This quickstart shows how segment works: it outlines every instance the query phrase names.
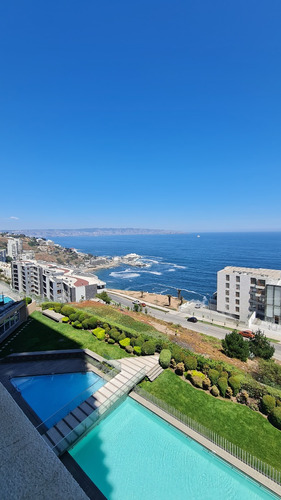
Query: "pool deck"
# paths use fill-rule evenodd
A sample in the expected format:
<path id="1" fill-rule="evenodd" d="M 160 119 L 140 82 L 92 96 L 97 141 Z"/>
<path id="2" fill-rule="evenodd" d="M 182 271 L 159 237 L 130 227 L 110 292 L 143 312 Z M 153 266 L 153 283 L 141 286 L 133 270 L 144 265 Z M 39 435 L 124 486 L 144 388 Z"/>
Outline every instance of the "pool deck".
<path id="1" fill-rule="evenodd" d="M 262 474 L 256 471 L 219 447 L 172 416 L 135 392 L 131 392 L 130 397 L 148 409 L 179 430 L 200 444 L 213 453 L 227 462 L 231 466 L 237 469 L 265 487 L 275 494 L 281 497 L 281 487 L 276 483 L 272 481 Z"/>

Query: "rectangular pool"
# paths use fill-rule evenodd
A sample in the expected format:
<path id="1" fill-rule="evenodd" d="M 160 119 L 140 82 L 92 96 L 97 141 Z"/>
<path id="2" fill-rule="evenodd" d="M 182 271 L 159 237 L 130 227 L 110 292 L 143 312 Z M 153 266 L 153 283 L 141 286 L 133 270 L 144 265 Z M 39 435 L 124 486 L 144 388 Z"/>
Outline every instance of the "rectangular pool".
<path id="1" fill-rule="evenodd" d="M 90 371 L 88 372 L 33 376 L 29 377 L 15 377 L 10 380 L 20 393 L 29 405 L 46 425 L 49 429 L 77 406 L 104 385 L 106 381 L 94 373 Z"/>
<path id="2" fill-rule="evenodd" d="M 258 484 L 233 468 L 200 445 L 136 402 L 128 398 L 68 451 L 79 465 L 109 500 L 170 500 L 174 498 L 198 500 L 268 500 L 276 497 Z"/>

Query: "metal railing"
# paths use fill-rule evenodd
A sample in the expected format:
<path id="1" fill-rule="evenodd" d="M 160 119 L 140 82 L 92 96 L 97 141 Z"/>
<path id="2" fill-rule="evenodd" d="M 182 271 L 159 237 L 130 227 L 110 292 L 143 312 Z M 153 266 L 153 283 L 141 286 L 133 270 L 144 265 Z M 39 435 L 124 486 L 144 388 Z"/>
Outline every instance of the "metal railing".
<path id="1" fill-rule="evenodd" d="M 135 392 L 153 404 L 190 428 L 239 460 L 276 483 L 281 486 L 281 472 L 241 448 L 215 432 L 190 418 L 189 416 L 185 415 L 164 401 L 149 393 L 139 387 L 135 387 Z"/>
<path id="2" fill-rule="evenodd" d="M 121 402 L 123 397 L 127 395 L 136 385 L 141 380 L 145 377 L 146 371 L 144 367 L 137 372 L 126 382 L 109 397 L 97 408 L 87 417 L 55 445 L 54 445 L 52 449 L 57 455 L 61 455 L 67 449 L 71 446 L 95 425 L 96 425 L 101 418 L 104 417 L 107 411 L 113 408 L 113 406 Z"/>

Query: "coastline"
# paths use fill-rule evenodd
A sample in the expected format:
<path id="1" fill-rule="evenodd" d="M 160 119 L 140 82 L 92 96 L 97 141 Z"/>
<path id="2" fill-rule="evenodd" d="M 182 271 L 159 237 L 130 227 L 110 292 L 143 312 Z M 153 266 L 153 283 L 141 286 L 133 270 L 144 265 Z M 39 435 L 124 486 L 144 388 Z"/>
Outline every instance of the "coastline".
<path id="1" fill-rule="evenodd" d="M 153 293 L 142 291 L 123 290 L 110 288 L 110 291 L 120 293 L 127 294 L 133 297 L 141 302 L 148 302 L 157 306 L 164 307 L 173 310 L 177 311 L 179 306 L 181 302 L 177 297 L 171 296 L 171 302 L 169 307 L 169 301 L 167 293 L 164 295 Z M 183 303 L 187 302 L 183 299 Z"/>

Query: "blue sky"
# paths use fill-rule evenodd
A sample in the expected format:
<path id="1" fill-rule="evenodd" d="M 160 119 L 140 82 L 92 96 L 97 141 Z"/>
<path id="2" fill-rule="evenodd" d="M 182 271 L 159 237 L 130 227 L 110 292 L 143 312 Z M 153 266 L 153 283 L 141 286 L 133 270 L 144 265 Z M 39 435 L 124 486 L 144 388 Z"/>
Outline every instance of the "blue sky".
<path id="1" fill-rule="evenodd" d="M 0 11 L 1 73 L 0 84 L 0 141 L 1 193 L 0 228 L 148 227 L 192 231 L 281 230 L 281 199 L 280 192 L 281 170 L 281 5 L 280 1 L 238 0 L 234 2 L 202 0 L 197 2 L 173 0 L 111 1 L 23 1 L 1 2 Z"/>

